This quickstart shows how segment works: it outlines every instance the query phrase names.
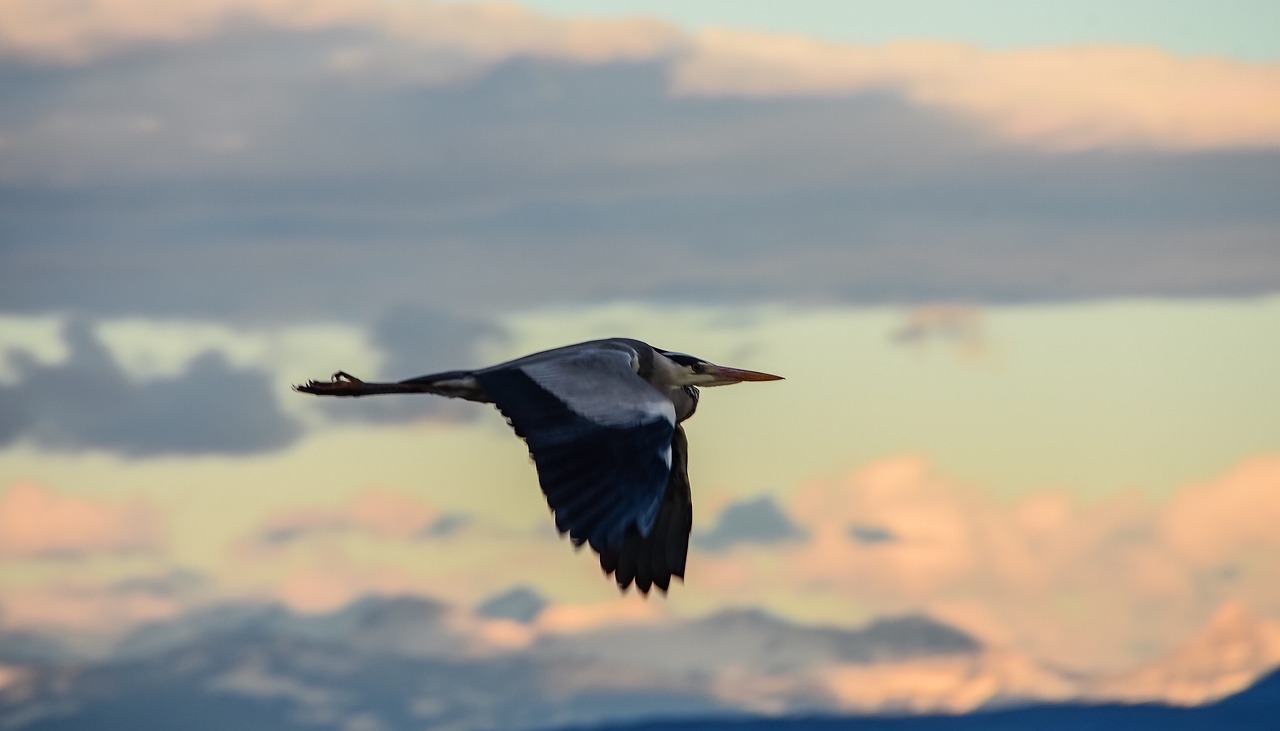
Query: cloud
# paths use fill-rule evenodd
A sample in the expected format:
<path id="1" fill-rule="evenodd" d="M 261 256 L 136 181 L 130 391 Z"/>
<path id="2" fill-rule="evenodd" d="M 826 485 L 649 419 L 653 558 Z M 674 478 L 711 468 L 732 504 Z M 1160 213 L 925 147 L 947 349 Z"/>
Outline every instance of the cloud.
<path id="1" fill-rule="evenodd" d="M 88 0 L 69 10 L 33 0 L 3 0 L 0 11 L 11 20 L 0 35 L 0 51 L 62 63 L 83 63 L 107 53 L 138 44 L 186 42 L 221 32 L 234 23 L 249 21 L 282 29 L 312 31 L 338 27 L 363 27 L 478 59 L 493 60 L 516 55 L 535 55 L 576 61 L 597 62 L 651 57 L 668 49 L 680 39 L 676 30 L 667 24 L 645 20 L 628 21 L 553 19 L 507 3 L 372 3 L 353 0 L 197 0 L 153 9 L 129 0 Z M 334 59 L 338 67 L 358 65 L 364 59 L 357 53 L 349 52 Z"/>
<path id="2" fill-rule="evenodd" d="M 155 550 L 161 544 L 162 528 L 159 516 L 149 503 L 140 498 L 118 503 L 61 495 L 39 484 L 24 482 L 12 486 L 0 496 L 0 555 L 20 558 L 77 557 L 101 553 L 124 553 Z"/>
<path id="3" fill-rule="evenodd" d="M 402 570 L 387 568 L 373 568 L 331 564 L 321 567 L 300 569 L 285 576 L 270 588 L 270 594 L 295 611 L 310 614 L 330 612 L 347 605 L 359 598 L 371 595 L 385 596 L 414 592 L 418 583 Z"/>
<path id="4" fill-rule="evenodd" d="M 0 267 L 14 273 L 0 290 L 1 310 L 218 316 L 276 323 L 299 319 L 374 322 L 399 306 L 475 321 L 502 310 L 619 300 L 858 302 L 978 301 L 1143 296 L 1257 295 L 1280 287 L 1279 218 L 1272 197 L 1280 156 L 1263 131 L 1225 129 L 1223 124 L 1274 126 L 1274 68 L 1121 49 L 996 52 L 939 44 L 866 48 L 722 31 L 693 35 L 644 21 L 561 21 L 507 6 L 283 0 L 180 3 L 155 11 L 121 0 L 69 5 L 10 1 L 3 8 L 7 106 L 0 134 L 0 217 L 7 223 Z M 370 420 L 408 419 L 412 401 L 378 401 Z"/>
<path id="5" fill-rule="evenodd" d="M 323 379 L 334 370 L 349 371 L 370 380 L 397 380 L 425 373 L 479 364 L 477 352 L 508 337 L 503 327 L 487 319 L 400 304 L 368 323 L 331 323 L 303 321 L 284 326 L 272 323 L 251 325 L 202 319 L 177 319 L 142 317 L 101 319 L 96 322 L 93 333 L 132 382 L 182 379 L 199 359 L 215 354 L 239 371 L 264 370 L 279 384 L 314 378 Z M 450 421 L 470 418 L 484 410 L 439 398 L 314 399 L 290 394 L 284 399 L 291 415 L 317 411 L 335 421 L 400 423 L 428 418 Z M 19 335 L 7 349 L 0 339 L 0 369 L 6 351 L 20 357 L 40 357 L 43 362 L 66 362 L 66 353 L 57 360 L 52 344 L 32 338 L 52 319 L 54 325 L 66 318 L 32 317 L 9 317 Z M 55 343 L 65 348 L 55 328 Z"/>
<path id="6" fill-rule="evenodd" d="M 286 675 L 273 675 L 262 661 L 246 663 L 207 681 L 206 689 L 213 693 L 230 694 L 256 699 L 265 699 L 296 703 L 304 709 L 299 715 L 308 714 L 324 717 L 337 714 L 332 710 L 338 703 L 337 694 L 318 686 L 312 686 Z"/>
<path id="7" fill-rule="evenodd" d="M 1280 661 L 1280 620 L 1258 618 L 1242 602 L 1232 601 L 1217 609 L 1206 627 L 1190 641 L 1155 661 L 1106 679 L 1095 692 L 1095 697 L 1132 703 L 1144 698 L 1163 698 L 1166 702 L 1180 706 L 1201 705 L 1239 692 L 1256 683 L 1258 679 L 1274 673 Z"/>
<path id="8" fill-rule="evenodd" d="M 884 528 L 875 525 L 859 524 L 856 523 L 849 526 L 848 535 L 854 540 L 862 544 L 871 545 L 890 542 L 897 540 L 896 535 Z"/>
<path id="9" fill-rule="evenodd" d="M 505 340 L 506 335 L 502 327 L 490 321 L 452 314 L 444 311 L 421 307 L 403 305 L 391 309 L 380 318 L 373 328 L 373 341 L 386 355 L 386 361 L 382 369 L 385 378 L 410 377 L 431 372 L 461 368 L 472 368 L 487 364 L 476 362 L 478 345 Z"/>
<path id="10" fill-rule="evenodd" d="M 1261 456 L 1244 463 L 1217 479 L 1191 485 L 1178 492 L 1163 511 L 1159 528 L 1162 537 L 1181 560 L 1198 570 L 1211 571 L 1234 567 L 1241 562 L 1276 561 L 1280 555 L 1280 498 L 1280 456 Z"/>
<path id="11" fill-rule="evenodd" d="M 1181 149 L 1280 145 L 1280 64 L 1259 65 L 1214 58 L 1181 58 L 1158 50 L 1117 47 L 1081 47 L 991 52 L 962 44 L 921 42 L 855 47 L 800 38 L 716 29 L 703 32 L 675 68 L 674 89 L 683 94 L 765 97 L 862 93 L 888 90 L 923 105 L 956 111 L 979 122 L 1002 138 L 1062 150 L 1136 144 Z"/>
<path id="12" fill-rule="evenodd" d="M 851 476 L 838 486 L 811 484 L 798 491 L 789 509 L 799 524 L 810 532 L 812 548 L 808 560 L 796 570 L 814 580 L 848 581 L 870 589 L 911 594 L 931 592 L 969 572 L 976 563 L 972 521 L 983 518 L 979 496 L 958 490 L 931 475 L 924 460 L 906 459 L 880 462 Z M 873 525 L 896 539 L 868 549 L 856 535 L 857 526 Z"/>
<path id="13" fill-rule="evenodd" d="M 475 613 L 478 617 L 488 619 L 503 619 L 525 624 L 532 623 L 548 605 L 547 600 L 536 591 L 528 587 L 519 586 L 490 597 L 477 606 Z"/>
<path id="14" fill-rule="evenodd" d="M 48 583 L 7 590 L 0 599 L 0 606 L 3 610 L 0 623 L 4 628 L 47 629 L 65 638 L 67 632 L 78 632 L 114 634 L 122 629 L 178 616 L 189 606 L 178 597 L 146 592 L 120 592 L 85 583 Z"/>
<path id="15" fill-rule="evenodd" d="M 371 339 L 383 356 L 383 362 L 377 374 L 361 374 L 365 380 L 399 380 L 441 371 L 485 366 L 477 360 L 480 347 L 503 339 L 506 335 L 500 326 L 487 320 L 456 315 L 438 309 L 400 304 L 391 308 L 373 323 Z M 430 417 L 447 420 L 469 419 L 483 412 L 472 405 L 436 397 L 408 397 L 353 399 L 323 399 L 320 405 L 326 415 L 334 420 L 382 423 L 401 423 Z"/>
<path id="16" fill-rule="evenodd" d="M 890 705 L 898 713 L 964 714 L 986 706 L 1007 703 L 1009 698 L 1065 701 L 1079 693 L 1072 681 L 1022 655 L 1008 652 L 989 652 L 982 655 L 927 658 L 872 665 L 841 665 L 816 669 L 816 682 L 829 692 L 836 706 L 844 712 L 872 712 Z"/>
<path id="17" fill-rule="evenodd" d="M 1146 658 L 1195 630 L 1223 603 L 1240 600 L 1265 617 L 1280 614 L 1280 592 L 1269 578 L 1280 569 L 1280 543 L 1272 529 L 1278 519 L 1271 497 L 1280 486 L 1280 458 L 1265 454 L 1242 463 L 1219 478 L 1186 486 L 1164 502 L 1151 502 L 1132 492 L 1087 502 L 1062 491 L 1044 490 L 1010 502 L 936 473 L 925 459 L 909 456 L 879 461 L 839 478 L 809 482 L 796 490 L 784 509 L 808 540 L 771 547 L 771 562 L 735 553 L 695 552 L 691 559 L 692 586 L 708 585 L 718 593 L 731 592 L 740 601 L 769 603 L 779 595 L 832 597 L 873 607 L 875 612 L 918 610 L 965 628 L 997 647 L 1021 647 L 1044 659 L 1076 666 L 1111 667 Z"/>
<path id="18" fill-rule="evenodd" d="M 208 353 L 194 359 L 182 376 L 137 382 L 130 379 L 84 321 L 70 322 L 64 332 L 70 354 L 63 363 L 42 363 L 26 357 L 16 368 L 20 375 L 14 383 L 0 385 L 0 446 L 23 438 L 50 449 L 104 449 L 132 456 L 227 453 L 250 454 L 274 450 L 294 442 L 301 428 L 278 410 L 273 388 L 264 374 L 232 368 L 220 354 Z"/>
<path id="19" fill-rule="evenodd" d="M 922 346 L 934 341 L 953 346 L 959 355 L 966 357 L 977 357 L 982 355 L 987 347 L 981 311 L 976 306 L 959 304 L 919 305 L 905 312 L 905 321 L 891 336 L 893 341 L 907 345 Z"/>
<path id="20" fill-rule="evenodd" d="M 741 545 L 767 545 L 792 542 L 805 538 L 804 532 L 796 527 L 771 498 L 766 496 L 726 506 L 713 528 L 693 538 L 695 545 L 711 552 L 725 551 Z"/>
<path id="21" fill-rule="evenodd" d="M 865 47 L 796 37 L 715 28 L 689 37 L 671 25 L 651 20 L 556 19 L 509 4 L 366 3 L 355 0 L 207 0 L 146 9 L 131 0 L 98 0 L 78 4 L 73 12 L 35 0 L 6 0 L 0 9 L 10 20 L 0 38 L 0 50 L 11 55 L 68 63 L 84 63 L 110 52 L 141 44 L 191 42 L 248 21 L 273 28 L 314 33 L 334 29 L 361 29 L 384 37 L 380 42 L 353 44 L 334 50 L 329 63 L 336 72 L 357 73 L 373 68 L 386 79 L 389 67 L 419 82 L 462 76 L 509 58 L 536 57 L 587 63 L 668 59 L 672 65 L 672 89 L 676 94 L 759 97 L 844 94 L 889 90 L 917 103 L 960 113 L 988 126 L 1001 137 L 1063 149 L 1137 143 L 1184 149 L 1280 144 L 1280 67 L 1208 58 L 1182 58 L 1148 48 L 1098 47 L 989 51 L 954 43 L 920 42 Z"/>
<path id="22" fill-rule="evenodd" d="M 211 583 L 210 578 L 203 573 L 189 569 L 179 568 L 156 574 L 129 576 L 111 584 L 106 589 L 111 592 L 120 595 L 143 594 L 164 597 L 188 597 L 209 587 Z"/>
<path id="23" fill-rule="evenodd" d="M 428 539 L 435 538 L 447 538 L 455 535 L 473 522 L 471 516 L 459 513 L 445 513 L 430 525 L 418 533 L 419 537 Z"/>
<path id="24" fill-rule="evenodd" d="M 609 601 L 587 604 L 577 604 L 559 603 L 546 607 L 537 617 L 534 624 L 539 631 L 560 634 L 575 634 L 610 626 L 658 622 L 667 616 L 661 603 L 648 601 L 638 595 L 634 594 Z"/>
<path id="25" fill-rule="evenodd" d="M 456 518 L 444 515 L 417 499 L 381 489 L 372 489 L 360 493 L 345 504 L 334 508 L 309 508 L 283 511 L 268 517 L 256 538 L 259 544 L 273 546 L 289 544 L 319 536 L 336 534 L 359 533 L 390 540 L 410 540 L 434 534 L 436 527 L 443 523 L 452 523 Z"/>

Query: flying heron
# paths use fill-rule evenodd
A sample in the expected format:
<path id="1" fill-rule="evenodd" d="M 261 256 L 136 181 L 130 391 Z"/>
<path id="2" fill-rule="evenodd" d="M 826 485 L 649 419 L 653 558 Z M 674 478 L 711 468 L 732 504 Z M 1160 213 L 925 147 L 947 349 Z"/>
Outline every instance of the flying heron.
<path id="1" fill-rule="evenodd" d="M 310 381 L 295 390 L 318 395 L 355 397 L 378 394 L 425 393 L 495 405 L 527 445 L 558 531 L 578 547 L 586 543 L 599 555 L 602 568 L 624 592 L 632 583 L 645 595 L 654 585 L 667 592 L 672 575 L 683 579 L 692 522 L 692 507 L 687 465 L 687 442 L 681 423 L 693 415 L 699 402 L 699 387 L 782 379 L 775 375 L 720 366 L 690 355 L 658 349 L 635 339 L 613 338 L 560 347 L 477 370 L 455 370 L 393 382 L 365 382 L 339 370 L 329 382 Z"/>

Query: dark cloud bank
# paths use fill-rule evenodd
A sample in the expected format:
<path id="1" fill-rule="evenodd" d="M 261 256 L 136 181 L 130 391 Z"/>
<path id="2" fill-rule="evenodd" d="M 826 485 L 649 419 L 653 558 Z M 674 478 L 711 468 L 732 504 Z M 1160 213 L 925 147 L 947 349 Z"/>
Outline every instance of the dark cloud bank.
<path id="1" fill-rule="evenodd" d="M 266 371 L 233 367 L 220 353 L 208 352 L 196 358 L 181 375 L 138 382 L 130 378 L 94 334 L 91 319 L 73 319 L 63 331 L 69 352 L 66 361 L 48 366 L 21 354 L 14 355 L 18 379 L 11 385 L 0 384 L 0 449 L 24 438 L 43 448 L 65 450 L 103 449 L 134 457 L 215 454 L 245 455 L 275 451 L 290 446 L 302 435 L 303 427 L 279 408 L 278 397 L 289 384 L 274 382 Z M 373 343 L 387 360 L 381 373 L 358 374 L 368 378 L 400 379 L 450 367 L 474 365 L 474 349 L 483 340 L 503 337 L 500 328 L 482 320 L 454 317 L 430 309 L 405 307 L 393 309 L 370 325 Z M 480 415 L 485 409 L 444 399 L 418 398 L 326 399 L 318 405 L 330 420 L 396 423 L 425 419 L 465 420 Z M 458 515 L 431 527 L 430 537 L 448 535 L 463 523 Z M 319 364 L 323 370 L 341 368 L 342 364 Z"/>
<path id="2" fill-rule="evenodd" d="M 100 448 L 132 456 L 260 453 L 276 450 L 294 442 L 302 428 L 279 411 L 274 394 L 276 387 L 264 373 L 233 368 L 222 356 L 210 352 L 197 358 L 181 376 L 138 383 L 130 380 L 83 321 L 76 321 L 66 329 L 70 352 L 67 362 L 50 366 L 19 359 L 17 383 L 0 386 L 0 448 L 25 436 L 44 448 L 74 450 Z"/>
<path id="3" fill-rule="evenodd" d="M 391 43 L 368 32 L 275 33 L 238 26 L 209 40 L 122 53 L 85 66 L 52 67 L 0 60 L 7 171 L 0 179 L 0 310 L 194 314 L 282 320 L 345 317 L 367 322 L 402 304 L 460 313 L 626 298 L 664 298 L 698 302 L 755 300 L 881 302 L 957 299 L 996 301 L 1131 296 L 1248 296 L 1280 288 L 1279 153 L 1265 150 L 1183 153 L 1117 149 L 1054 155 L 999 143 L 972 125 L 884 93 L 766 100 L 675 98 L 668 93 L 668 61 L 598 65 L 518 59 L 460 81 L 432 86 L 345 78 L 329 69 L 330 54 L 347 44 Z"/>

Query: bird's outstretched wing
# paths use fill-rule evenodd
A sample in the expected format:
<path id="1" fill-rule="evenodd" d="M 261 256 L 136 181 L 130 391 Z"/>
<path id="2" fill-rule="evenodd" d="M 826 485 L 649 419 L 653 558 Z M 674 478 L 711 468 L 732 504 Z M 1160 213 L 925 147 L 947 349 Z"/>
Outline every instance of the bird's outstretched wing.
<path id="1" fill-rule="evenodd" d="M 614 574 L 619 587 L 624 590 L 633 583 L 641 593 L 646 593 L 655 585 L 664 592 L 668 590 L 673 576 L 683 579 L 692 524 L 692 507 L 690 486 L 687 470 L 687 443 L 683 428 L 677 425 L 672 442 L 672 463 L 669 477 L 656 519 L 648 536 L 633 528 L 628 528 L 620 546 L 607 548 L 599 553 L 601 565 L 606 574 Z"/>
<path id="2" fill-rule="evenodd" d="M 560 532 L 567 533 L 576 545 L 587 543 L 598 553 L 621 552 L 632 529 L 642 538 L 650 536 L 663 506 L 673 462 L 672 438 L 676 430 L 676 415 L 671 401 L 636 374 L 629 351 L 605 347 L 558 352 L 474 372 L 476 378 L 488 396 L 526 442 L 537 469 L 539 480 Z"/>

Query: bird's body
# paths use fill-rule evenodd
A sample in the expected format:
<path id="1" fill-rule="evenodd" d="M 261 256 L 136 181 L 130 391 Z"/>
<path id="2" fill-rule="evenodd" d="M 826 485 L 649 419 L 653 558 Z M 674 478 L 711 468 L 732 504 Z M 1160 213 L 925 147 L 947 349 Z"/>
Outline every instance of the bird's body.
<path id="1" fill-rule="evenodd" d="M 391 383 L 367 383 L 339 371 L 330 382 L 310 382 L 296 390 L 319 395 L 354 396 L 395 393 L 424 393 L 494 404 L 526 442 L 559 532 L 568 534 L 575 545 L 589 544 L 599 555 L 602 567 L 624 589 L 633 583 L 645 594 L 655 585 L 666 592 L 672 576 L 683 577 L 693 514 L 687 469 L 687 444 L 681 423 L 695 413 L 699 398 L 698 386 L 724 385 L 749 380 L 778 380 L 778 376 L 723 367 L 684 354 L 660 350 L 638 340 L 615 338 L 560 347 L 478 370 L 443 372 Z"/>

